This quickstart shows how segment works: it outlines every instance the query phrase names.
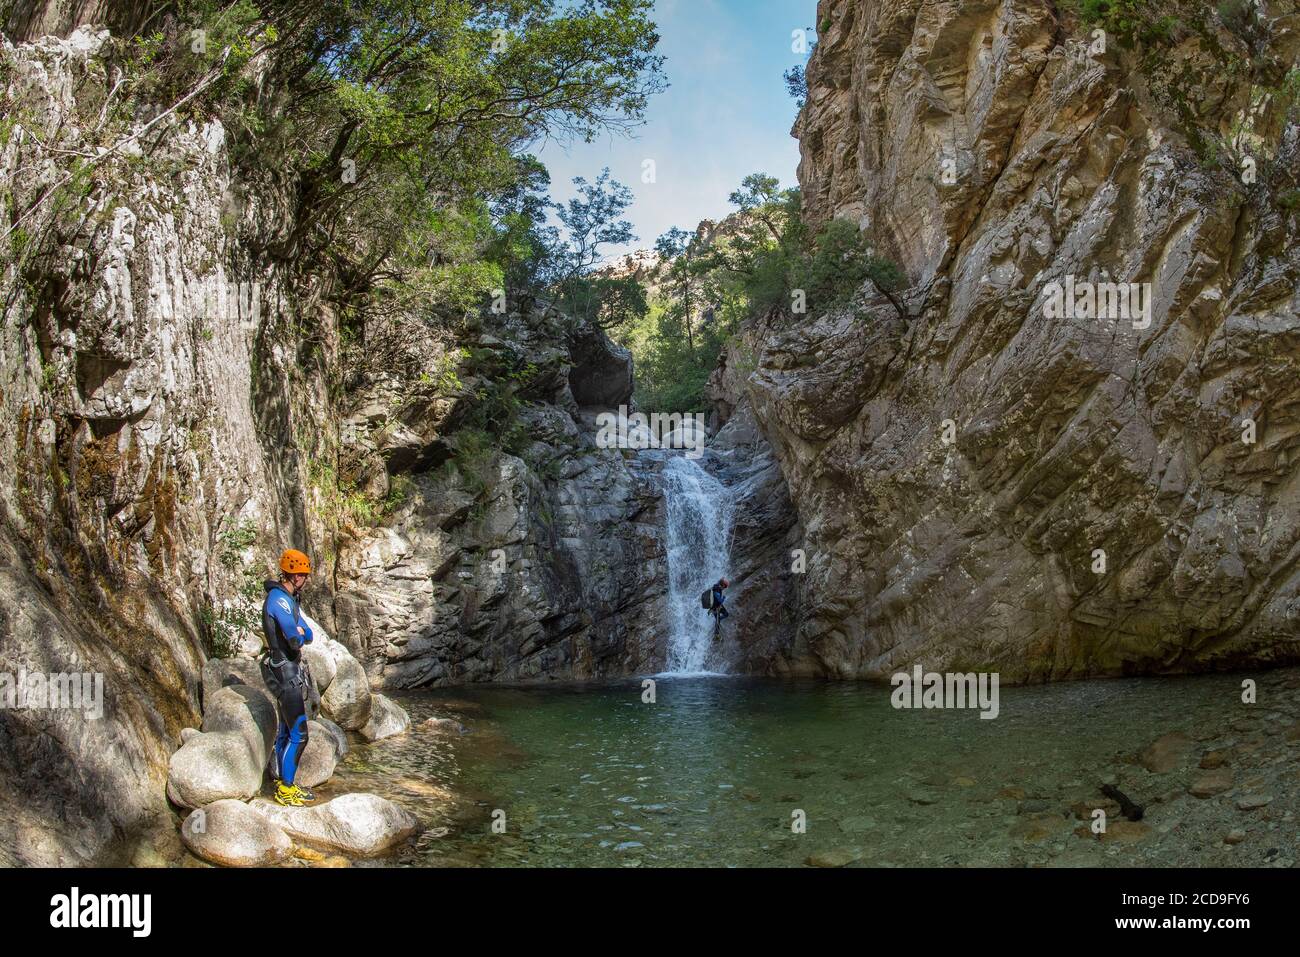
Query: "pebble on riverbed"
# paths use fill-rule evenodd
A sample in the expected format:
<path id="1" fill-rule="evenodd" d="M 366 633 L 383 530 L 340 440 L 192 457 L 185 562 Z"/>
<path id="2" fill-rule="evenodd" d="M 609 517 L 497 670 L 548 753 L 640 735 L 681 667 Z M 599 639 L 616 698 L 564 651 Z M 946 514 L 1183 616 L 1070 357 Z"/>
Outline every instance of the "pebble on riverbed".
<path id="1" fill-rule="evenodd" d="M 824 868 L 840 868 L 845 867 L 861 859 L 861 854 L 853 850 L 842 848 L 837 848 L 826 851 L 813 853 L 805 859 L 805 866 Z"/>

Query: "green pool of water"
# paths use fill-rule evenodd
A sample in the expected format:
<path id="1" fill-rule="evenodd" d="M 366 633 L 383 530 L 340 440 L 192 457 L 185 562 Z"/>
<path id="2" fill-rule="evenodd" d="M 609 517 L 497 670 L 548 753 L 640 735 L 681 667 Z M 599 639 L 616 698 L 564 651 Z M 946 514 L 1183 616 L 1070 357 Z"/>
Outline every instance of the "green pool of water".
<path id="1" fill-rule="evenodd" d="M 424 866 L 796 866 L 810 862 L 868 865 L 1222 865 L 1283 863 L 1296 854 L 1296 744 L 1285 737 L 1295 722 L 1296 671 L 1258 675 L 1260 702 L 1241 703 L 1241 675 L 1097 681 L 1001 690 L 1000 716 L 986 721 L 974 710 L 895 710 L 886 685 L 723 678 L 660 678 L 655 703 L 643 703 L 640 680 L 598 685 L 459 689 L 396 695 L 417 725 L 429 716 L 454 717 L 472 731 L 464 735 L 415 730 L 401 737 L 352 750 L 337 786 L 383 793 L 415 810 L 429 829 L 396 863 Z M 1098 786 L 1114 782 L 1148 811 L 1141 825 L 1113 827 L 1106 841 L 1087 831 L 1091 808 L 1107 806 Z M 1231 754 L 1232 789 L 1203 801 L 1186 793 L 1204 751 L 1227 748 Z M 1155 775 L 1136 762 L 1136 755 L 1156 739 L 1173 731 L 1186 735 L 1185 755 L 1175 770 Z M 1271 804 L 1246 814 L 1234 802 L 1244 792 L 1272 794 Z M 1239 825 L 1248 836 L 1234 846 L 1223 837 Z"/>

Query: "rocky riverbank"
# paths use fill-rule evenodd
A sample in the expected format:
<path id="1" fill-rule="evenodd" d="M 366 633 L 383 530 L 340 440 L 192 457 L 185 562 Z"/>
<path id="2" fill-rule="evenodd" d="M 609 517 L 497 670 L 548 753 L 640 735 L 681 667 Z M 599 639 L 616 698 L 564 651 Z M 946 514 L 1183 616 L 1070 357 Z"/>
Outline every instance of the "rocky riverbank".
<path id="1" fill-rule="evenodd" d="M 203 671 L 203 721 L 200 729 L 186 728 L 181 731 L 182 744 L 169 761 L 166 791 L 170 802 L 185 814 L 179 830 L 185 847 L 204 861 L 230 866 L 265 866 L 293 859 L 328 862 L 386 854 L 417 832 L 418 822 L 408 811 L 375 794 L 344 793 L 303 808 L 283 807 L 261 796 L 269 787 L 277 720 L 275 702 L 266 690 L 255 658 L 246 655 L 207 661 Z M 296 783 L 309 788 L 327 787 L 339 760 L 349 748 L 349 733 L 370 742 L 406 733 L 411 723 L 404 709 L 370 688 L 363 666 L 316 622 L 305 618 L 316 637 L 304 650 L 321 710 L 309 722 L 309 740 L 301 758 Z"/>

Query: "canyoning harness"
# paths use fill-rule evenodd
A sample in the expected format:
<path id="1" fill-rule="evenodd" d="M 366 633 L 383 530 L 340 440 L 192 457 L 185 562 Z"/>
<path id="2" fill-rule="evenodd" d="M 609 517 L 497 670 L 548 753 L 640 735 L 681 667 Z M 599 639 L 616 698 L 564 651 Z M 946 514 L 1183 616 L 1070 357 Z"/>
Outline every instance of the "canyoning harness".
<path id="1" fill-rule="evenodd" d="M 265 647 L 258 659 L 260 670 L 269 691 L 278 699 L 287 694 L 301 694 L 308 703 L 309 718 L 318 710 L 319 701 L 306 659 L 302 658 L 301 647 L 313 639 L 310 627 L 304 623 L 297 600 L 286 591 L 279 582 L 267 581 L 265 585 L 267 593 L 263 608 L 263 632 Z"/>
<path id="2" fill-rule="evenodd" d="M 726 598 L 725 594 L 719 585 L 715 584 L 708 589 L 701 597 L 702 605 L 705 609 L 717 614 L 725 606 Z"/>
<path id="3" fill-rule="evenodd" d="M 309 719 L 314 719 L 319 712 L 320 700 L 306 660 L 295 662 L 284 659 L 277 660 L 268 652 L 264 651 L 257 660 L 264 681 L 270 693 L 278 700 L 290 694 L 301 695 L 305 703 Z"/>

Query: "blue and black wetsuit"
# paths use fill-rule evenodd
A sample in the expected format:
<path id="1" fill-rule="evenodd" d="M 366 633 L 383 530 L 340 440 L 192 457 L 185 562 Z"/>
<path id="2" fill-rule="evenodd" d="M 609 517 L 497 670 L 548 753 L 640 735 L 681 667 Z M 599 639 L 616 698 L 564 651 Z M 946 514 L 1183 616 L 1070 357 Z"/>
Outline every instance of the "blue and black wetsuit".
<path id="1" fill-rule="evenodd" d="M 276 769 L 279 777 L 286 785 L 293 785 L 299 760 L 308 742 L 308 708 L 310 675 L 301 657 L 301 647 L 313 639 L 311 628 L 302 619 L 297 600 L 279 583 L 267 581 L 265 585 L 267 594 L 263 609 L 263 627 L 267 650 L 263 660 L 263 676 L 278 705 L 279 725 L 275 742 Z"/>
<path id="2" fill-rule="evenodd" d="M 729 617 L 729 613 L 725 607 L 725 591 L 720 582 L 712 585 L 712 598 L 715 615 L 720 619 L 724 619 Z"/>

